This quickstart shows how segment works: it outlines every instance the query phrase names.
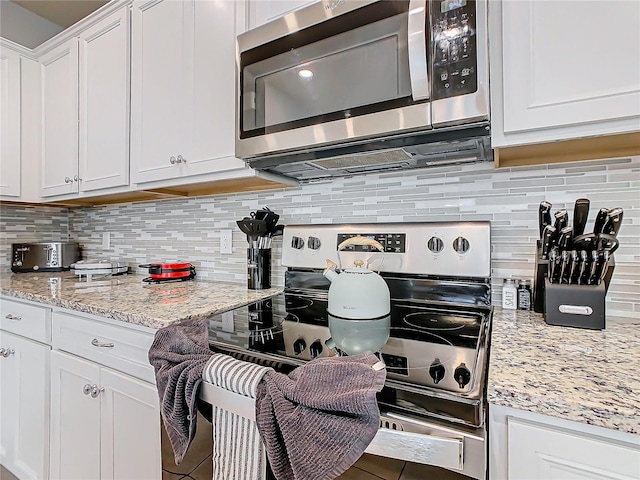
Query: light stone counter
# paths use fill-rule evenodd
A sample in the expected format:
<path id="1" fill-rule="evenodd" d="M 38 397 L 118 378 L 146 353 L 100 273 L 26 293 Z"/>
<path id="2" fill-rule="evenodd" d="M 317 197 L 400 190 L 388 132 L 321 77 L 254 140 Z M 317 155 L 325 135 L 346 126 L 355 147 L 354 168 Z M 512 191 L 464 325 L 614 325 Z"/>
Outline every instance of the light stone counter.
<path id="1" fill-rule="evenodd" d="M 68 272 L 56 273 L 36 273 L 14 274 L 3 272 L 0 281 L 0 291 L 2 295 L 23 299 L 153 328 L 159 328 L 195 317 L 208 315 L 232 309 L 275 294 L 283 289 L 277 288 L 262 290 L 248 290 L 245 285 L 223 282 L 193 281 L 147 284 L 141 280 L 146 277 L 139 275 L 121 275 L 91 282 L 79 281 L 76 275 Z"/>
<path id="2" fill-rule="evenodd" d="M 634 434 L 640 434 L 640 320 L 624 319 L 607 319 L 606 330 L 598 331 L 546 325 L 541 314 L 495 308 L 494 314 L 488 383 L 488 403 L 542 414 Z"/>

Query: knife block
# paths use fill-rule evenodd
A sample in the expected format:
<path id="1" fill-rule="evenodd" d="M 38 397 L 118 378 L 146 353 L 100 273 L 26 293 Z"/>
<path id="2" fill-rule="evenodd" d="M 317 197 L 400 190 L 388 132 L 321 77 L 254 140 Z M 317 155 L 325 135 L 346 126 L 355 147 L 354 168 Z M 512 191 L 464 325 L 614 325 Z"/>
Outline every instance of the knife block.
<path id="1" fill-rule="evenodd" d="M 541 258 L 541 244 L 538 240 L 535 258 L 535 272 L 533 290 L 533 311 L 545 314 L 545 320 L 550 324 L 557 325 L 561 323 L 550 323 L 547 318 L 549 310 L 546 304 L 548 298 L 547 291 L 547 285 L 553 290 L 568 295 L 575 291 L 576 299 L 570 297 L 562 304 L 567 304 L 567 300 L 573 302 L 581 298 L 583 294 L 587 297 L 590 294 L 594 295 L 594 303 L 600 306 L 599 299 L 599 289 L 595 287 L 603 287 L 602 302 L 608 290 L 609 285 L 615 266 L 614 256 L 612 255 L 609 260 L 604 280 L 600 286 L 592 285 L 581 285 L 553 284 L 548 281 L 548 268 L 549 260 Z M 551 298 L 554 303 L 551 307 L 551 310 L 558 309 L 555 300 L 556 297 L 552 294 Z M 551 316 L 551 322 L 557 321 L 557 315 L 554 311 Z M 582 328 L 598 328 L 597 327 L 587 327 Z M 577 325 L 566 325 L 569 326 L 579 326 Z"/>
<path id="2" fill-rule="evenodd" d="M 599 285 L 575 285 L 550 283 L 546 278 L 545 283 L 545 322 L 550 325 L 563 326 L 600 330 L 605 329 L 605 298 L 607 289 L 604 282 Z"/>

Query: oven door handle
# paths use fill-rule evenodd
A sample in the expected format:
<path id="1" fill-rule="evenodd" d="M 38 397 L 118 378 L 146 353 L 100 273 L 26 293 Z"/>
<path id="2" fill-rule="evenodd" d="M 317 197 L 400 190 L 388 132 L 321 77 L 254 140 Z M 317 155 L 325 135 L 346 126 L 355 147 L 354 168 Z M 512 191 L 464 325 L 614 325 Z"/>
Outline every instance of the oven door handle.
<path id="1" fill-rule="evenodd" d="M 463 470 L 464 458 L 464 440 L 460 438 L 451 438 L 380 428 L 374 438 L 365 451 L 371 454 L 450 469 Z"/>
<path id="2" fill-rule="evenodd" d="M 428 6 L 426 0 L 411 0 L 409 4 L 408 20 L 408 34 L 407 43 L 409 67 L 409 73 L 413 100 L 416 101 L 428 99 L 430 94 L 429 87 L 429 81 L 427 61 L 427 42 L 430 42 L 430 35 L 425 35 L 426 23 L 426 16 L 428 12 Z"/>

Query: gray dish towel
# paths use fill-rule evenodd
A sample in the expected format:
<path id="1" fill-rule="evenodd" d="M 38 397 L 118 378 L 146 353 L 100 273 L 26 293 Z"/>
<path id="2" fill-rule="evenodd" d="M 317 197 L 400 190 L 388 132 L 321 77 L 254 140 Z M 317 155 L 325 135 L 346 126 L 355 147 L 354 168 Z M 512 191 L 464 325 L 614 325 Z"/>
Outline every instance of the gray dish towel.
<path id="1" fill-rule="evenodd" d="M 176 464 L 180 464 L 196 432 L 197 410 L 197 391 L 201 381 L 203 369 L 213 352 L 209 350 L 208 335 L 208 322 L 204 319 L 194 319 L 159 329 L 149 350 L 149 360 L 155 371 L 156 381 L 160 402 L 161 413 L 167 434 L 173 448 Z"/>
<path id="2" fill-rule="evenodd" d="M 255 421 L 232 412 L 219 405 L 213 404 L 213 480 L 263 480 L 266 476 L 266 452 L 256 425 Z M 203 372 L 203 379 L 208 382 L 225 390 L 255 400 L 257 387 L 266 372 L 273 372 L 272 368 L 242 361 L 227 355 L 219 354 L 214 354 L 207 363 Z"/>
<path id="3" fill-rule="evenodd" d="M 288 376 L 274 372 L 266 372 L 258 386 L 256 401 L 256 422 L 266 449 L 271 468 L 277 480 L 331 480 L 343 473 L 360 457 L 379 429 L 380 416 L 375 394 L 382 389 L 386 376 L 384 365 L 372 352 L 356 356 L 336 357 L 317 359 L 295 369 Z"/>

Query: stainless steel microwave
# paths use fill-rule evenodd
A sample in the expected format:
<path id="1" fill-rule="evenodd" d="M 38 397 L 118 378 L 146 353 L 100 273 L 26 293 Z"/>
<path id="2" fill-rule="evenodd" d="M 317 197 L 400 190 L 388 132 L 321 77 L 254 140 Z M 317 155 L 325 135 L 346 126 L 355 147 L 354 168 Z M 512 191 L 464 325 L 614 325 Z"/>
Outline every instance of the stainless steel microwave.
<path id="1" fill-rule="evenodd" d="M 485 160 L 492 156 L 489 139 L 487 0 L 368 0 L 322 0 L 238 36 L 237 75 L 236 156 L 245 159 L 252 167 L 288 175 L 304 180 L 395 168 L 417 167 L 447 161 Z"/>

